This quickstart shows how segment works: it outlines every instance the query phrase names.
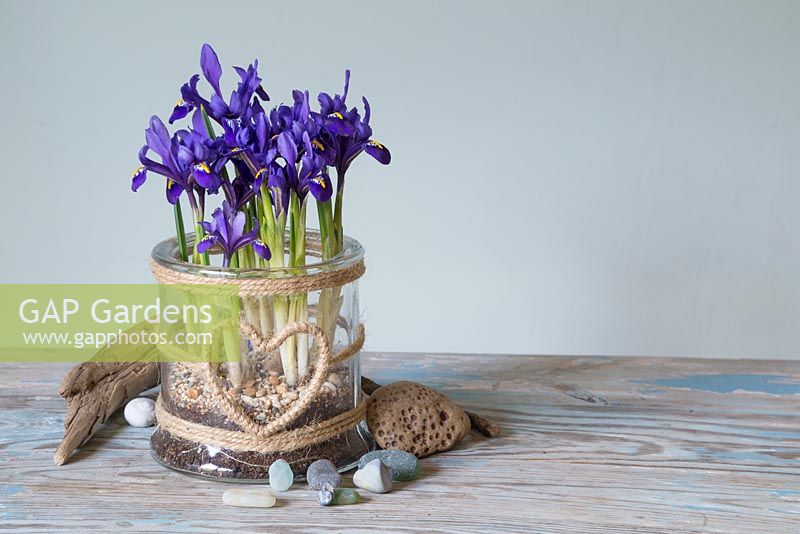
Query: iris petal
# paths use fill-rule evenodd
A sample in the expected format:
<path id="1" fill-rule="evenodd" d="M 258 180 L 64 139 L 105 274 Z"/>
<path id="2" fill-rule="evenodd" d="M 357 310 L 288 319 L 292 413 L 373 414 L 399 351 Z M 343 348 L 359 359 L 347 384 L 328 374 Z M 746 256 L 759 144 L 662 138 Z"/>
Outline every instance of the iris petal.
<path id="1" fill-rule="evenodd" d="M 208 111 L 211 116 L 219 119 L 223 118 L 229 114 L 229 108 L 224 99 L 214 93 L 211 98 Z"/>
<path id="2" fill-rule="evenodd" d="M 366 152 L 382 164 L 386 165 L 390 163 L 391 159 L 391 155 L 389 150 L 385 146 L 378 142 L 373 140 L 369 140 L 364 147 L 365 152 Z"/>
<path id="3" fill-rule="evenodd" d="M 172 180 L 168 180 L 166 188 L 166 196 L 169 203 L 174 205 L 177 201 L 184 189 L 176 182 Z"/>
<path id="4" fill-rule="evenodd" d="M 201 65 L 201 69 L 205 78 L 214 89 L 217 95 L 221 95 L 219 83 L 222 73 L 222 69 L 217 55 L 213 49 L 209 44 L 204 44 L 201 50 L 201 57 L 200 61 Z"/>
<path id="5" fill-rule="evenodd" d="M 132 191 L 136 192 L 146 180 L 146 169 L 144 166 L 140 166 L 133 174 L 132 179 L 132 183 L 131 187 Z"/>
<path id="6" fill-rule="evenodd" d="M 207 233 L 211 233 L 215 232 L 215 224 L 212 222 L 200 221 L 200 225 Z"/>
<path id="7" fill-rule="evenodd" d="M 216 237 L 212 235 L 207 235 L 198 242 L 196 248 L 198 253 L 204 253 L 208 251 L 212 247 L 216 241 Z"/>
<path id="8" fill-rule="evenodd" d="M 195 164 L 192 168 L 192 172 L 197 184 L 206 189 L 212 192 L 217 191 L 221 184 L 221 179 L 214 175 L 209 167 L 206 163 L 202 162 L 203 163 Z"/>
<path id="9" fill-rule="evenodd" d="M 291 165 L 295 164 L 297 159 L 297 148 L 290 134 L 284 131 L 278 137 L 277 143 L 279 154 L 283 157 L 285 161 Z"/>
<path id="10" fill-rule="evenodd" d="M 332 185 L 329 177 L 326 172 L 308 180 L 308 187 L 310 192 L 318 202 L 325 202 L 329 201 L 332 195 Z"/>
<path id="11" fill-rule="evenodd" d="M 345 79 L 344 90 L 342 98 L 342 102 L 346 101 L 346 100 L 349 90 L 350 77 L 351 73 L 349 69 L 346 69 L 345 74 Z"/>
<path id="12" fill-rule="evenodd" d="M 185 118 L 193 108 L 193 106 L 181 98 L 175 105 L 169 118 L 168 123 L 173 124 L 177 120 Z"/>
<path id="13" fill-rule="evenodd" d="M 324 115 L 330 114 L 333 110 L 333 99 L 328 94 L 323 92 L 318 95 L 318 101 L 320 105 L 320 112 Z"/>
<path id="14" fill-rule="evenodd" d="M 325 119 L 325 126 L 329 131 L 335 135 L 348 136 L 352 135 L 355 131 L 353 125 L 346 121 L 341 114 L 337 112 L 330 115 Z"/>
<path id="15" fill-rule="evenodd" d="M 257 239 L 252 244 L 254 251 L 265 260 L 269 260 L 271 257 L 271 252 L 268 246 L 261 240 Z"/>

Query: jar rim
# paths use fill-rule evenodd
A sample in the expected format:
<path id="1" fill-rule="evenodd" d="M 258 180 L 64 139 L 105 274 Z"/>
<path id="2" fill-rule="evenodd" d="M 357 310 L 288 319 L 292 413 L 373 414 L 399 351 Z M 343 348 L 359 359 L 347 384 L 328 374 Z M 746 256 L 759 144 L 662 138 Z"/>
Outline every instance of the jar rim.
<path id="1" fill-rule="evenodd" d="M 343 236 L 343 248 L 335 257 L 322 261 L 319 252 L 320 235 L 318 230 L 309 228 L 306 232 L 307 239 L 310 245 L 307 249 L 307 256 L 321 260 L 301 266 L 293 267 L 241 268 L 201 265 L 181 260 L 179 256 L 179 249 L 176 237 L 167 238 L 156 244 L 151 253 L 152 260 L 162 267 L 181 272 L 212 277 L 229 278 L 242 278 L 289 277 L 301 275 L 311 275 L 321 272 L 328 272 L 346 268 L 362 260 L 364 256 L 364 248 L 358 241 L 348 235 Z M 186 233 L 187 248 L 193 248 L 195 239 L 195 233 Z"/>

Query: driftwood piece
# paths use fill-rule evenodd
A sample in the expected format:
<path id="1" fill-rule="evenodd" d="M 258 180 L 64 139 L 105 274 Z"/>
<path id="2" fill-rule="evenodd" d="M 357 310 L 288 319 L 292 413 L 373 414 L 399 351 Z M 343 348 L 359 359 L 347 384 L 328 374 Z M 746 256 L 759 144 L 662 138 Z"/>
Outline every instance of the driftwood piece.
<path id="1" fill-rule="evenodd" d="M 129 400 L 159 383 L 158 364 L 151 362 L 136 362 L 132 363 L 112 362 L 86 362 L 72 368 L 63 379 L 58 393 L 67 400 L 67 412 L 64 423 L 65 431 L 63 438 L 53 458 L 56 465 L 61 465 L 65 463 L 73 451 L 88 441 L 102 424 L 106 422 L 114 412 Z"/>
<path id="2" fill-rule="evenodd" d="M 494 438 L 500 436 L 501 432 L 499 425 L 495 424 L 476 414 L 468 411 L 465 411 L 470 420 L 471 428 L 489 438 Z M 382 386 L 374 381 L 366 377 L 362 377 L 361 382 L 362 390 L 368 395 L 372 395 L 376 390 Z"/>

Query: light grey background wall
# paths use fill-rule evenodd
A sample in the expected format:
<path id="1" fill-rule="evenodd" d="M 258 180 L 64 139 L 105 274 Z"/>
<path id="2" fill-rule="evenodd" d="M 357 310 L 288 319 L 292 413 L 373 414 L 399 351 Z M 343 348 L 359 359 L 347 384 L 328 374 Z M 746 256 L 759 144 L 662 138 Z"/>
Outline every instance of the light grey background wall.
<path id="1" fill-rule="evenodd" d="M 167 117 L 181 83 L 197 70 L 201 42 L 212 42 L 227 66 L 260 58 L 267 89 L 275 99 L 289 99 L 292 87 L 339 91 L 345 67 L 353 69 L 352 94 L 371 98 L 376 136 L 392 149 L 394 160 L 386 169 L 364 158 L 350 172 L 345 229 L 367 245 L 369 272 L 361 287 L 370 349 L 406 351 L 800 357 L 800 66 L 800 4 L 793 2 L 501 2 L 208 2 L 0 1 L 0 6 L 0 150 L 2 154 L 2 282 L 146 282 L 149 248 L 173 228 L 160 181 L 154 179 L 135 195 L 127 188 L 147 119 L 153 112 Z"/>

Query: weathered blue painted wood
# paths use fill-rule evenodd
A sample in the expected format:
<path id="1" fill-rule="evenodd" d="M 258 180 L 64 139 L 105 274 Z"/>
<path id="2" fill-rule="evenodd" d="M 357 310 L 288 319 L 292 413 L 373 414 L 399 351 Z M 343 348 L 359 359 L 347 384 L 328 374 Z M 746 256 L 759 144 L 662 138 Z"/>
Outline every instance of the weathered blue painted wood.
<path id="1" fill-rule="evenodd" d="M 127 427 L 119 415 L 63 468 L 52 465 L 52 454 L 61 437 L 64 403 L 55 392 L 66 365 L 4 364 L 0 369 L 0 529 L 101 531 L 122 530 L 179 532 L 345 530 L 485 532 L 541 531 L 550 532 L 800 532 L 800 362 L 637 358 L 484 356 L 397 354 L 369 354 L 364 373 L 382 384 L 405 378 L 440 388 L 465 407 L 501 423 L 505 436 L 491 441 L 472 433 L 456 450 L 423 460 L 423 477 L 388 495 L 371 496 L 361 505 L 331 509 L 317 506 L 313 493 L 303 488 L 279 495 L 280 506 L 269 510 L 223 509 L 220 498 L 227 484 L 186 477 L 160 467 L 148 456 L 148 430 Z"/>

